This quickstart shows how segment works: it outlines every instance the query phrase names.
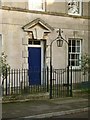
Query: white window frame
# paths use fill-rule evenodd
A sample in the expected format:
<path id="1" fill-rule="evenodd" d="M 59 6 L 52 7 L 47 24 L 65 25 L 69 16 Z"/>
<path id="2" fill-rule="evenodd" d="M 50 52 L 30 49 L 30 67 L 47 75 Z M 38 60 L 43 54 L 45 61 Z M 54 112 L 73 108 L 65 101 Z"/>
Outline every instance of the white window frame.
<path id="1" fill-rule="evenodd" d="M 71 4 L 69 5 L 68 6 L 68 10 L 69 8 L 69 7 L 74 10 L 72 10 L 73 12 L 69 12 L 69 9 L 68 11 L 69 16 L 70 15 L 74 15 L 81 16 L 82 14 L 82 0 L 68 0 L 68 5 L 69 3 L 72 2 L 79 2 L 79 7 L 78 5 L 79 9 L 78 7 L 79 10 L 78 13 L 74 13 L 75 8 L 77 7 L 73 7 Z"/>
<path id="2" fill-rule="evenodd" d="M 28 0 L 29 10 L 36 10 L 36 11 L 45 11 L 45 0 Z M 30 2 L 32 3 L 30 4 Z M 37 5 L 37 4 L 39 4 Z M 39 1 L 39 2 L 38 2 Z M 41 2 L 40 1 L 41 1 Z M 40 2 L 40 3 L 39 2 Z M 38 6 L 39 5 L 39 6 Z M 41 7 L 40 7 L 41 6 Z M 39 7 L 40 7 L 40 8 Z"/>
<path id="3" fill-rule="evenodd" d="M 74 46 L 73 47 L 71 42 L 71 52 L 69 48 L 68 47 L 69 55 L 69 66 L 73 65 L 71 63 L 71 61 L 75 61 L 74 62 L 78 59 L 79 61 L 79 65 L 77 67 L 76 65 L 71 67 L 74 68 L 80 69 L 81 67 L 81 61 L 80 63 L 81 57 L 81 51 L 82 43 L 82 39 L 78 38 L 69 38 L 68 41 L 68 43 L 70 39 L 71 41 L 75 40 L 76 45 Z M 75 59 L 71 58 L 73 54 L 74 55 L 75 55 L 76 58 L 76 55 L 79 55 L 79 57 Z M 80 45 L 79 46 L 77 45 L 77 41 L 80 41 Z M 72 48 L 75 47 L 75 52 L 72 51 Z M 79 47 L 80 49 L 80 51 L 78 53 L 77 48 Z M 70 48 L 70 45 L 69 46 Z M 75 64 L 76 64 L 76 63 L 75 62 Z"/>

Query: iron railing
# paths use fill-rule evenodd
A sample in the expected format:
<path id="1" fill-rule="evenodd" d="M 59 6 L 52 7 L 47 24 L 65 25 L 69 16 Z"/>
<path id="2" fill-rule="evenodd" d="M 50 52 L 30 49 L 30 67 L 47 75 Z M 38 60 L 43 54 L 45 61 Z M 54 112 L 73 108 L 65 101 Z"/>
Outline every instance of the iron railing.
<path id="1" fill-rule="evenodd" d="M 4 77 L 3 77 L 2 73 L 0 76 L 0 80 L 2 85 L 2 95 L 8 95 L 21 94 L 25 94 L 42 93 L 49 92 L 50 94 L 50 71 L 48 68 L 48 67 L 40 71 L 35 71 L 35 73 L 38 72 L 40 72 L 42 77 L 41 78 L 41 83 L 37 85 L 30 84 L 30 81 L 28 75 L 28 69 L 11 69 L 8 71 L 6 70 Z M 90 88 L 89 87 L 90 83 L 90 79 L 88 82 L 88 75 L 90 73 L 86 72 L 85 75 L 81 69 L 72 69 L 72 67 L 70 67 L 69 70 L 69 82 L 68 84 L 67 77 L 67 68 L 63 69 L 52 69 L 52 88 L 51 86 L 52 94 L 52 98 L 57 97 L 71 96 L 72 96 L 73 92 L 73 90 L 77 90 Z M 68 90 L 69 88 L 69 92 Z"/>
<path id="2" fill-rule="evenodd" d="M 28 93 L 30 94 L 42 92 L 48 92 L 48 86 L 49 88 L 48 83 L 48 68 L 44 69 L 41 71 L 42 76 L 43 74 L 42 78 L 43 82 L 37 85 L 38 84 L 34 85 L 36 84 L 32 85 L 32 84 L 30 85 L 29 77 L 28 76 L 28 71 L 29 73 L 28 69 L 21 69 L 23 70 L 19 69 L 10 69 L 8 72 L 6 69 L 6 77 L 3 77 L 3 75 L 0 76 L 0 80 L 2 85 L 2 95 L 6 95 L 21 94 L 28 94 Z M 39 71 L 32 71 L 36 73 L 37 72 Z"/>
<path id="3" fill-rule="evenodd" d="M 69 67 L 69 71 L 68 73 L 68 68 L 62 69 L 52 69 L 52 98 L 61 97 L 66 97 L 64 96 L 71 97 L 72 97 L 74 92 L 74 91 L 78 90 L 76 91 L 80 91 L 84 89 L 84 90 L 89 89 L 90 84 L 90 80 L 88 78 L 89 74 L 88 76 L 89 73 L 87 71 L 84 75 L 84 72 L 80 69 L 73 68 L 71 67 L 73 66 Z M 69 75 L 69 79 L 68 77 Z"/>

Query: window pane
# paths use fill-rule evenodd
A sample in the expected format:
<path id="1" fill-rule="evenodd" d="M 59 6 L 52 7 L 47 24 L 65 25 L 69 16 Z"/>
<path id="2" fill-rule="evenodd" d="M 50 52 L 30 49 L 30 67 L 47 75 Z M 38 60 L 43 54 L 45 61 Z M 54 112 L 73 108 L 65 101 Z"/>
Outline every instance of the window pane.
<path id="1" fill-rule="evenodd" d="M 72 47 L 72 52 L 75 52 L 75 47 Z"/>
<path id="2" fill-rule="evenodd" d="M 77 15 L 81 15 L 82 7 L 81 2 L 82 4 L 82 0 L 68 0 L 68 14 Z"/>
<path id="3" fill-rule="evenodd" d="M 71 40 L 67 41 L 69 42 L 69 46 L 71 46 Z"/>
<path id="4" fill-rule="evenodd" d="M 69 52 L 71 52 L 71 47 L 69 47 Z"/>
<path id="5" fill-rule="evenodd" d="M 76 66 L 79 66 L 79 61 L 80 60 L 76 61 Z"/>
<path id="6" fill-rule="evenodd" d="M 44 6 L 43 0 L 29 0 L 29 9 L 34 10 L 43 10 Z"/>
<path id="7" fill-rule="evenodd" d="M 80 60 L 79 59 L 79 54 L 76 54 L 76 59 Z"/>
<path id="8" fill-rule="evenodd" d="M 34 41 L 34 45 L 40 45 L 40 41 Z"/>
<path id="9" fill-rule="evenodd" d="M 72 40 L 72 46 L 75 46 L 75 40 Z"/>
<path id="10" fill-rule="evenodd" d="M 75 66 L 75 61 L 71 61 L 71 65 L 74 66 Z"/>
<path id="11" fill-rule="evenodd" d="M 80 52 L 80 47 L 77 47 L 77 52 Z"/>
<path id="12" fill-rule="evenodd" d="M 71 57 L 71 59 L 75 59 L 75 54 L 72 54 Z"/>
<path id="13" fill-rule="evenodd" d="M 81 51 L 81 43 L 80 45 L 81 39 L 80 40 L 78 39 L 73 39 L 73 38 L 69 40 L 69 65 L 75 66 L 79 66 L 79 62 Z"/>
<path id="14" fill-rule="evenodd" d="M 77 40 L 77 46 L 80 46 L 80 42 L 81 41 Z"/>

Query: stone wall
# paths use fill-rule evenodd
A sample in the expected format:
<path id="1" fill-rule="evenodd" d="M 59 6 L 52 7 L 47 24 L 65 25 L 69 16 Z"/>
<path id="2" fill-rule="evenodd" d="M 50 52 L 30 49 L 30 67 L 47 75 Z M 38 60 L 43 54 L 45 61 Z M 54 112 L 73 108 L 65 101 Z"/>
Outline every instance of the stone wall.
<path id="1" fill-rule="evenodd" d="M 68 14 L 68 2 L 67 4 L 66 0 L 62 0 L 64 1 L 61 0 L 61 2 L 60 1 L 58 2 L 57 0 L 51 3 L 46 3 L 46 6 L 45 11 L 48 12 L 61 13 Z M 3 0 L 2 2 L 2 6 L 6 6 L 11 7 L 22 9 L 29 9 L 28 0 L 18 0 L 20 1 L 14 0 L 16 1 L 9 0 L 9 3 L 8 0 Z M 89 12 L 88 7 L 89 3 L 88 0 L 87 0 L 83 2 L 82 7 L 83 7 L 82 12 L 82 16 L 88 16 L 89 14 L 88 10 Z"/>
<path id="2" fill-rule="evenodd" d="M 22 45 L 22 40 L 25 36 L 27 34 L 23 31 L 22 27 L 27 24 L 33 20 L 37 18 L 41 18 L 43 20 L 55 29 L 61 28 L 63 30 L 63 34 L 62 34 L 65 39 L 68 40 L 68 38 L 72 38 L 74 37 L 81 38 L 82 40 L 82 52 L 88 52 L 89 48 L 88 33 L 88 19 L 81 18 L 77 18 L 66 16 L 54 15 L 38 13 L 24 12 L 16 10 L 1 10 L 2 12 L 2 17 L 1 15 L 2 21 L 2 23 L 0 23 L 2 26 L 2 32 L 0 29 L 0 33 L 2 33 L 3 39 L 3 50 L 5 51 L 8 56 L 8 61 L 12 68 L 22 68 L 22 66 L 24 62 L 25 59 L 23 59 L 22 52 L 24 48 L 23 43 Z M 62 48 L 57 48 L 56 43 L 56 41 L 53 45 L 53 64 L 55 68 L 64 68 L 67 64 L 67 44 L 66 46 L 65 42 Z M 49 51 L 50 51 L 48 46 L 47 49 L 47 56 L 46 60 L 48 65 L 49 65 L 50 56 Z M 53 40 L 55 36 L 51 36 L 53 37 L 49 39 L 45 41 L 47 41 L 47 45 L 50 45 L 51 40 Z M 75 32 L 75 37 L 74 35 Z"/>

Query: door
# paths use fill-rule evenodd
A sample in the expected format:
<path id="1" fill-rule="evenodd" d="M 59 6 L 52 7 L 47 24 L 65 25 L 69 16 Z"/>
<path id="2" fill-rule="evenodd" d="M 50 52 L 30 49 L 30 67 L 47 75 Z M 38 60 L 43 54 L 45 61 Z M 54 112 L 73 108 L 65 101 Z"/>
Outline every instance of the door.
<path id="1" fill-rule="evenodd" d="M 41 47 L 28 47 L 28 54 L 29 52 L 28 56 L 29 54 L 28 58 L 29 72 L 28 71 L 29 75 L 29 84 L 32 85 L 40 85 L 41 83 Z"/>

